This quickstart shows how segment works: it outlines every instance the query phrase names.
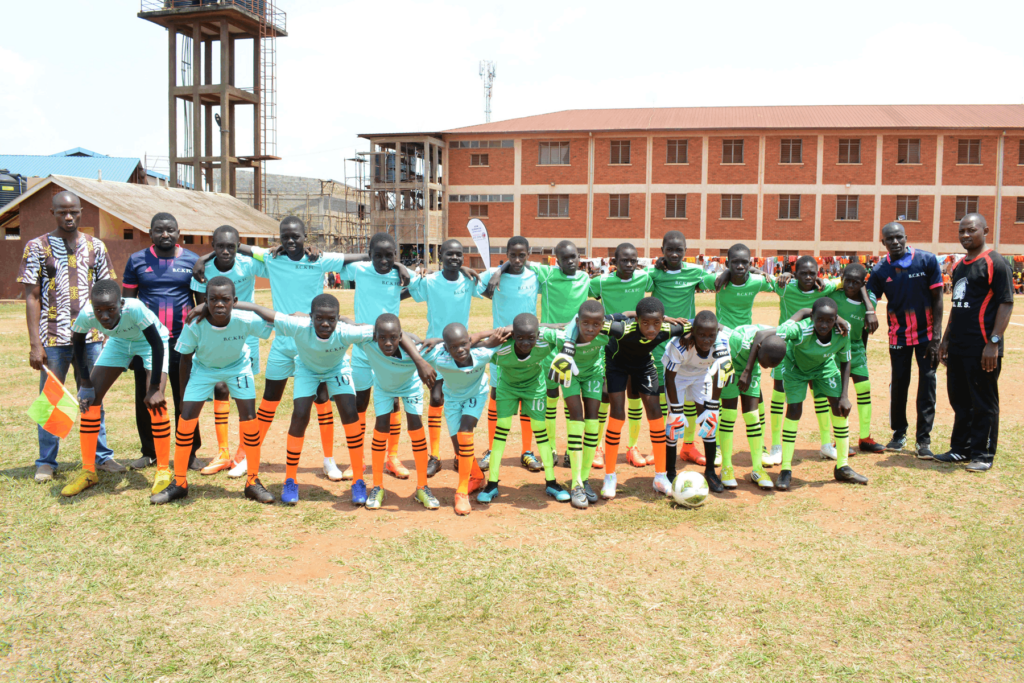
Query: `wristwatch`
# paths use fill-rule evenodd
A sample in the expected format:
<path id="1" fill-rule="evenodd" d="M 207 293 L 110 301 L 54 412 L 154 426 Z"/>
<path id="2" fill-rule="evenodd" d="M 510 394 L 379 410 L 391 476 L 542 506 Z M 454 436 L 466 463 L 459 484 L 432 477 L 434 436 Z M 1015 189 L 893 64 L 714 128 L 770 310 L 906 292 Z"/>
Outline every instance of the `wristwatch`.
<path id="1" fill-rule="evenodd" d="M 990 338 L 990 342 L 997 345 L 1002 341 L 1002 337 L 1001 336 L 997 334 L 993 334 Z"/>

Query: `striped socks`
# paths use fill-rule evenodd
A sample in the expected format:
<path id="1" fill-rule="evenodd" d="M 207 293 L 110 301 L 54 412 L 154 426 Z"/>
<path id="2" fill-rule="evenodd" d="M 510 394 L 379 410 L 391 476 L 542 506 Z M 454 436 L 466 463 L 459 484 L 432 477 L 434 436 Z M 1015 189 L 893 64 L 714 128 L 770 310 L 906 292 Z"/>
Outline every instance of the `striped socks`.
<path id="1" fill-rule="evenodd" d="M 830 420 L 831 411 L 828 398 L 824 396 L 815 396 L 814 399 L 815 412 L 819 427 L 820 441 L 822 446 L 826 446 L 831 444 L 831 418 Z"/>
<path id="2" fill-rule="evenodd" d="M 522 452 L 523 454 L 532 449 L 533 440 L 532 419 L 527 415 L 520 413 Z M 511 417 L 509 423 L 511 425 Z"/>
<path id="3" fill-rule="evenodd" d="M 428 454 L 427 437 L 422 426 L 417 429 L 409 429 L 409 435 L 412 443 L 417 479 L 417 488 L 422 488 L 427 486 L 427 474 Z M 394 431 L 394 422 L 392 422 L 392 431 Z"/>
<path id="4" fill-rule="evenodd" d="M 634 399 L 627 399 L 628 438 L 628 444 L 629 448 L 635 447 L 638 441 L 643 415 L 643 405 L 641 399 L 638 398 Z"/>
<path id="5" fill-rule="evenodd" d="M 722 456 L 722 475 L 725 480 L 733 479 L 732 473 L 733 467 L 732 459 L 734 444 L 734 429 L 738 413 L 737 409 L 721 408 L 717 439 L 717 444 Z M 748 440 L 749 438 L 749 425 L 748 427 Z"/>
<path id="6" fill-rule="evenodd" d="M 610 416 L 609 417 L 606 428 L 605 437 L 605 466 L 607 474 L 615 474 L 623 420 Z"/>
<path id="7" fill-rule="evenodd" d="M 333 461 L 334 435 L 334 429 L 333 410 L 331 402 L 328 400 L 327 402 L 316 404 L 323 454 L 324 459 Z"/>
<path id="8" fill-rule="evenodd" d="M 782 457 L 781 470 L 792 470 L 792 461 L 795 449 L 795 443 L 799 422 L 788 417 L 784 419 L 782 430 Z"/>
<path id="9" fill-rule="evenodd" d="M 762 460 L 763 448 L 763 424 L 761 420 L 763 413 L 759 413 L 752 411 L 743 413 L 743 418 L 746 425 L 746 432 L 751 455 L 752 465 L 753 471 L 764 473 Z"/>
<path id="10" fill-rule="evenodd" d="M 849 450 L 849 421 L 847 417 L 843 417 L 832 415 L 831 417 L 832 427 L 836 441 L 837 457 L 836 468 L 840 468 L 848 464 Z"/>
<path id="11" fill-rule="evenodd" d="M 489 482 L 495 483 L 499 481 L 501 462 L 505 448 L 508 435 L 511 425 L 512 417 L 496 419 L 496 425 L 495 436 L 491 444 L 491 454 L 489 462 L 488 478 Z"/>
<path id="12" fill-rule="evenodd" d="M 162 414 L 152 410 L 149 411 L 151 422 L 151 430 L 158 470 L 167 470 L 170 465 L 170 423 L 169 412 L 165 409 Z M 227 428 L 226 423 L 227 419 L 225 415 L 225 437 Z"/>
<path id="13" fill-rule="evenodd" d="M 551 444 L 548 439 L 548 433 L 549 431 L 547 422 L 539 424 L 535 422 L 533 424 L 535 436 L 540 457 L 544 467 L 546 480 L 550 482 L 555 480 L 554 467 L 554 458 Z M 557 401 L 557 399 L 549 399 L 549 401 L 553 400 Z"/>
<path id="14" fill-rule="evenodd" d="M 785 393 L 773 389 L 772 394 L 770 412 L 770 421 L 772 432 L 772 447 L 781 446 L 783 442 L 783 418 L 785 406 Z"/>
<path id="15" fill-rule="evenodd" d="M 397 450 L 400 437 L 401 427 L 401 415 L 400 411 L 396 409 L 390 415 L 390 431 L 387 446 L 387 455 L 391 457 L 397 457 Z"/>
<path id="16" fill-rule="evenodd" d="M 215 424 L 215 430 L 218 446 L 218 452 L 223 453 L 229 451 L 228 434 L 228 424 L 230 408 L 230 402 L 217 400 L 213 401 Z M 153 415 L 152 410 L 149 414 Z"/>
<path id="17" fill-rule="evenodd" d="M 666 433 L 664 416 L 653 420 L 649 418 L 648 421 L 654 458 L 655 473 L 665 473 L 666 469 Z"/>
<path id="18" fill-rule="evenodd" d="M 288 433 L 287 438 L 286 465 L 286 479 L 290 479 L 297 480 L 297 471 L 304 442 L 304 436 L 295 436 Z"/>
<path id="19" fill-rule="evenodd" d="M 572 486 L 582 486 L 581 471 L 582 473 L 582 457 L 583 441 L 585 426 L 583 421 L 567 420 L 568 442 L 568 453 L 570 458 L 571 476 Z"/>
<path id="20" fill-rule="evenodd" d="M 854 383 L 854 388 L 857 395 L 857 405 L 859 421 L 859 439 L 865 439 L 870 438 L 872 413 L 871 388 L 870 380 L 865 380 L 861 382 Z"/>
<path id="21" fill-rule="evenodd" d="M 373 487 L 383 487 L 383 475 L 384 463 L 388 442 L 389 432 L 380 431 L 374 428 L 371 446 L 372 458 L 372 467 Z"/>
<path id="22" fill-rule="evenodd" d="M 546 397 L 545 423 L 544 426 L 546 439 L 549 449 L 553 448 L 556 442 L 556 423 L 558 398 Z M 539 438 L 538 440 L 538 450 L 539 448 Z"/>
<path id="23" fill-rule="evenodd" d="M 81 414 L 80 423 L 80 440 L 83 469 L 90 472 L 96 473 L 95 461 L 98 438 L 100 429 L 102 409 L 100 405 L 92 405 L 87 411 Z"/>
<path id="24" fill-rule="evenodd" d="M 247 479 L 246 486 L 252 485 L 258 476 L 261 457 L 261 448 L 262 438 L 260 432 L 259 419 L 240 422 L 240 428 L 242 431 L 242 444 L 245 452 L 247 467 Z"/>
<path id="25" fill-rule="evenodd" d="M 342 424 L 346 434 L 346 440 L 350 463 L 353 473 L 353 482 L 362 480 L 364 471 L 364 458 L 363 443 L 364 437 L 363 430 L 366 424 L 362 425 L 358 421 L 350 423 Z"/>
<path id="26" fill-rule="evenodd" d="M 262 444 L 273 421 L 280 401 L 271 401 L 265 398 L 263 398 L 257 412 L 257 421 L 259 429 L 259 442 Z"/>
<path id="27" fill-rule="evenodd" d="M 582 481 L 587 481 L 590 477 L 592 465 L 595 457 L 596 449 L 600 442 L 599 434 L 600 426 L 598 420 L 588 420 L 584 419 L 584 435 L 580 475 Z"/>
<path id="28" fill-rule="evenodd" d="M 186 487 L 188 466 L 192 450 L 198 419 L 186 419 L 179 416 L 175 441 L 174 470 L 175 484 L 180 487 Z"/>
<path id="29" fill-rule="evenodd" d="M 441 432 L 441 425 L 444 408 L 443 406 L 428 406 L 428 417 L 427 421 L 429 441 L 429 453 L 430 457 L 439 458 Z"/>

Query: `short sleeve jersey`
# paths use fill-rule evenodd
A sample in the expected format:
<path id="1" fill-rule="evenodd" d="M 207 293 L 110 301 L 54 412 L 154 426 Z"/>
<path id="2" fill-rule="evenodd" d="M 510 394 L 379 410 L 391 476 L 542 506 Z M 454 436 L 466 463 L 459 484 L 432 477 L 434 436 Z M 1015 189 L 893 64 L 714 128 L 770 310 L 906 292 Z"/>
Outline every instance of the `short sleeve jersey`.
<path id="1" fill-rule="evenodd" d="M 492 321 L 495 328 L 511 325 L 516 316 L 523 313 L 537 314 L 537 299 L 540 285 L 536 273 L 529 268 L 525 268 L 522 274 L 514 275 L 507 272 L 502 274 L 500 278 L 500 288 L 494 291 L 492 301 Z M 491 280 L 497 268 L 486 271 L 482 276 L 478 289 L 478 295 L 482 293 Z"/>
<path id="2" fill-rule="evenodd" d="M 558 267 L 531 264 L 527 266 L 535 272 L 540 288 L 542 312 L 540 322 L 550 324 L 566 323 L 578 313 L 579 307 L 588 297 L 590 279 L 586 272 L 579 270 L 571 277 L 566 276 Z"/>
<path id="3" fill-rule="evenodd" d="M 684 378 L 699 378 L 716 371 L 719 364 L 730 358 L 729 343 L 729 332 L 722 330 L 718 334 L 712 346 L 705 357 L 701 355 L 694 344 L 688 349 L 683 348 L 678 337 L 672 339 L 668 344 L 663 357 L 663 362 L 666 372 L 671 371 Z"/>
<path id="4" fill-rule="evenodd" d="M 254 303 L 255 281 L 257 277 L 269 278 L 265 262 L 242 254 L 236 254 L 232 268 L 225 272 L 219 269 L 215 259 L 208 263 L 205 270 L 207 282 L 200 282 L 193 278 L 190 284 L 192 291 L 205 294 L 209 279 L 219 276 L 225 276 L 235 284 L 235 294 L 239 301 Z"/>
<path id="5" fill-rule="evenodd" d="M 249 337 L 253 336 L 263 339 L 268 339 L 274 328 L 256 314 L 248 311 L 234 310 L 227 325 L 220 327 L 214 326 L 206 316 L 203 320 L 184 326 L 175 347 L 178 352 L 183 354 L 194 353 L 193 362 L 207 368 L 227 368 L 237 364 L 248 365 L 250 361 L 250 351 L 246 342 Z"/>
<path id="6" fill-rule="evenodd" d="M 931 290 L 942 287 L 941 268 L 935 255 L 929 252 L 909 247 L 907 253 L 899 261 L 894 261 L 888 255 L 873 267 L 867 287 L 879 300 L 884 295 L 887 300 L 887 314 L 890 346 L 917 345 L 931 341 L 933 320 Z"/>
<path id="7" fill-rule="evenodd" d="M 474 398 L 490 390 L 486 370 L 497 348 L 471 348 L 471 365 L 464 367 L 458 366 L 453 358 L 442 345 L 438 345 L 422 356 L 434 367 L 444 380 L 442 390 L 446 401 L 459 402 Z"/>
<path id="8" fill-rule="evenodd" d="M 748 362 L 755 335 L 762 330 L 772 329 L 770 326 L 752 324 L 734 328 L 729 336 L 728 345 L 734 367 L 739 373 L 745 368 Z M 754 369 L 755 373 L 759 371 L 759 365 L 755 362 Z"/>
<path id="9" fill-rule="evenodd" d="M 145 340 L 144 330 L 155 324 L 162 339 L 168 340 L 168 331 L 160 322 L 156 315 L 145 305 L 136 299 L 123 299 L 121 315 L 117 325 L 114 329 L 103 328 L 95 316 L 91 302 L 86 304 L 73 324 L 71 330 L 76 333 L 86 334 L 91 330 L 100 330 L 107 336 L 129 342 L 136 342 Z"/>
<path id="10" fill-rule="evenodd" d="M 422 383 L 419 377 L 413 360 L 400 350 L 398 356 L 385 356 L 376 341 L 365 341 L 354 344 L 354 349 L 361 349 L 374 373 L 374 387 L 396 396 L 407 396 L 422 390 Z"/>
<path id="11" fill-rule="evenodd" d="M 193 252 L 176 245 L 174 258 L 165 259 L 158 257 L 153 246 L 132 254 L 126 263 L 123 281 L 124 287 L 137 290 L 138 299 L 154 312 L 173 338 L 178 338 L 185 324 L 185 319 L 192 309 L 191 285 L 193 269 L 199 257 Z"/>
<path id="12" fill-rule="evenodd" d="M 519 393 L 531 394 L 545 391 L 546 366 L 553 348 L 559 343 L 558 332 L 551 328 L 540 328 L 538 341 L 526 358 L 519 358 L 514 347 L 515 343 L 514 339 L 509 339 L 496 349 L 491 361 L 500 367 L 499 388 L 505 386 Z"/>
<path id="13" fill-rule="evenodd" d="M 400 299 L 402 291 L 401 279 L 396 269 L 383 274 L 377 273 L 371 261 L 349 263 L 339 272 L 342 280 L 354 282 L 356 286 L 354 300 L 354 315 L 357 323 L 368 324 L 375 324 L 377 319 L 381 314 L 388 313 L 398 315 L 400 311 Z M 362 358 L 366 358 L 362 345 L 356 345 L 353 349 L 353 355 Z M 419 278 L 413 273 L 410 286 L 414 285 Z"/>
<path id="14" fill-rule="evenodd" d="M 603 331 L 592 340 L 588 342 L 575 342 L 573 357 L 579 371 L 578 378 L 585 379 L 599 377 L 603 377 L 605 373 L 605 355 L 604 350 L 611 341 L 611 337 Z M 564 343 L 565 335 L 570 334 L 577 336 L 574 330 L 567 329 L 559 334 L 559 349 Z"/>
<path id="15" fill-rule="evenodd" d="M 980 355 L 993 333 L 997 308 L 1003 303 L 1013 303 L 1013 286 L 1011 270 L 1004 257 L 992 250 L 987 250 L 973 260 L 961 259 L 952 273 L 952 306 L 949 323 L 949 349 L 950 353 Z M 1003 342 L 999 341 L 999 356 L 1003 355 Z"/>
<path id="16" fill-rule="evenodd" d="M 651 295 L 662 301 L 665 308 L 665 314 L 671 317 L 692 319 L 695 315 L 695 291 L 702 281 L 704 273 L 702 268 L 694 264 L 683 262 L 679 271 L 664 271 L 656 269 L 648 269 L 652 282 Z"/>
<path id="17" fill-rule="evenodd" d="M 832 331 L 829 342 L 824 343 L 819 340 L 815 332 L 812 319 L 808 317 L 800 321 L 786 321 L 777 328 L 777 334 L 787 341 L 786 359 L 789 365 L 794 366 L 804 373 L 811 373 L 821 368 L 834 358 L 837 364 L 851 361 L 850 338 Z"/>
<path id="18" fill-rule="evenodd" d="M 624 280 L 614 273 L 600 276 L 590 280 L 589 295 L 602 301 L 606 314 L 622 313 L 635 310 L 637 304 L 653 286 L 653 281 L 649 271 L 639 269 L 634 271 L 629 280 Z"/>
<path id="19" fill-rule="evenodd" d="M 415 302 L 427 302 L 427 312 L 428 326 L 426 334 L 427 338 L 441 338 L 445 327 L 449 324 L 457 322 L 467 326 L 473 297 L 479 298 L 476 282 L 459 272 L 455 281 L 448 280 L 442 272 L 437 272 L 410 283 L 408 289 Z"/>
<path id="20" fill-rule="evenodd" d="M 764 276 L 750 274 L 743 285 L 735 285 L 727 280 L 724 286 L 715 294 L 716 314 L 720 324 L 731 329 L 752 324 L 752 310 L 755 298 L 759 292 L 775 292 L 774 284 Z M 703 286 L 707 289 L 714 291 L 716 274 L 707 273 L 704 277 Z"/>
<path id="21" fill-rule="evenodd" d="M 804 308 L 811 308 L 816 300 L 829 295 L 836 291 L 837 287 L 833 281 L 826 281 L 823 290 L 812 289 L 806 292 L 801 290 L 797 281 L 794 277 L 783 287 L 776 286 L 774 290 L 780 299 L 780 307 L 779 324 L 786 322 L 798 311 Z"/>
<path id="22" fill-rule="evenodd" d="M 304 254 L 300 260 L 293 260 L 286 255 L 272 257 L 264 250 L 253 249 L 257 259 L 262 259 L 270 280 L 274 311 L 290 315 L 296 313 L 310 313 L 312 299 L 323 292 L 325 274 L 330 271 L 336 271 L 344 268 L 345 254 L 324 253 L 315 261 L 311 261 Z"/>
<path id="23" fill-rule="evenodd" d="M 850 324 L 849 336 L 852 344 L 862 344 L 865 322 L 866 306 L 862 300 L 849 299 L 843 290 L 838 290 L 828 296 L 837 303 L 838 315 Z M 877 303 L 875 295 L 869 291 L 868 295 L 873 304 Z"/>
<path id="24" fill-rule="evenodd" d="M 350 325 L 339 322 L 329 338 L 322 339 L 316 335 L 311 319 L 307 317 L 286 315 L 278 313 L 275 317 L 274 328 L 277 334 L 290 338 L 294 341 L 299 359 L 305 367 L 314 373 L 321 374 L 330 373 L 343 363 L 349 348 L 353 344 L 372 340 L 374 329 L 372 325 Z"/>
<path id="25" fill-rule="evenodd" d="M 607 357 L 608 363 L 614 363 L 621 368 L 644 368 L 652 359 L 652 354 L 659 345 L 685 333 L 690 329 L 688 324 L 683 326 L 666 323 L 662 324 L 661 329 L 654 339 L 649 340 L 641 334 L 639 324 L 634 321 L 626 323 L 606 323 L 605 328 L 612 332 L 615 325 L 624 325 L 622 334 L 617 339 L 615 333 L 611 334 L 612 338 L 608 348 Z"/>

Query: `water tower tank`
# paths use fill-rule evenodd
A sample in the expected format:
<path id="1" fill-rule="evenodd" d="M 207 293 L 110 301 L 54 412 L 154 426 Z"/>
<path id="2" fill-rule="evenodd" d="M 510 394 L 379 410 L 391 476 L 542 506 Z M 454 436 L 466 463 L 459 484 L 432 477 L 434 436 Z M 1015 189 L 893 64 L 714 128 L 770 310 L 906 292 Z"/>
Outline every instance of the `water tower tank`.
<path id="1" fill-rule="evenodd" d="M 27 189 L 27 179 L 22 175 L 10 173 L 8 170 L 0 169 L 0 208 L 15 200 L 23 192 Z"/>

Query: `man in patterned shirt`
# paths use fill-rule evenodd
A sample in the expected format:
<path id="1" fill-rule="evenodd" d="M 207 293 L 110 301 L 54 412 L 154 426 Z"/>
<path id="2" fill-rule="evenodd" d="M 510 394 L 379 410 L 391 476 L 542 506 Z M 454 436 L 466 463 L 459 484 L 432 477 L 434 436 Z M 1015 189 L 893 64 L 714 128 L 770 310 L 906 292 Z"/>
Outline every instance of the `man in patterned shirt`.
<path id="1" fill-rule="evenodd" d="M 78 232 L 82 209 L 79 197 L 64 190 L 53 197 L 51 212 L 56 220 L 56 230 L 31 240 L 26 244 L 17 280 L 25 286 L 27 321 L 30 344 L 30 366 L 40 372 L 40 391 L 47 377 L 43 367 L 47 367 L 63 382 L 72 361 L 71 326 L 80 310 L 89 300 L 93 284 L 100 280 L 113 278 L 114 274 L 109 256 L 102 241 L 94 237 Z M 40 455 L 36 463 L 36 482 L 50 481 L 56 469 L 60 440 L 40 427 L 38 431 Z M 123 472 L 125 468 L 112 459 L 112 452 L 106 442 L 105 422 L 101 419 L 97 450 L 97 468 L 109 472 Z M 102 349 L 104 337 L 92 330 L 86 340 L 86 373 L 90 373 Z M 82 370 L 75 366 L 76 384 Z"/>

